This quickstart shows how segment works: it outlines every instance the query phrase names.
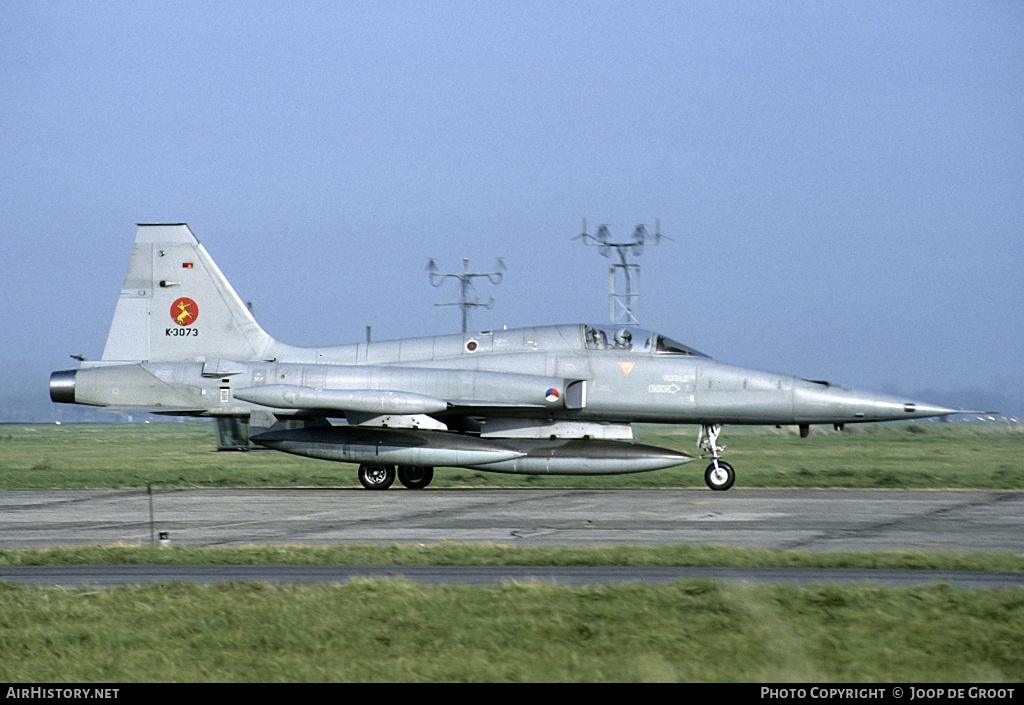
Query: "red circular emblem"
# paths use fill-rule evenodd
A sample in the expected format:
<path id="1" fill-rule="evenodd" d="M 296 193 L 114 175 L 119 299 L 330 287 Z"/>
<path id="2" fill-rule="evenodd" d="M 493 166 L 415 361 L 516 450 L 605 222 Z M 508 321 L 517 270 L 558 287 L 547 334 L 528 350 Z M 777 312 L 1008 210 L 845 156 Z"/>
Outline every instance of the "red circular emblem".
<path id="1" fill-rule="evenodd" d="M 198 316 L 199 311 L 198 306 L 194 300 L 186 297 L 183 297 L 176 300 L 171 306 L 170 315 L 176 324 L 180 326 L 188 326 L 195 322 Z"/>

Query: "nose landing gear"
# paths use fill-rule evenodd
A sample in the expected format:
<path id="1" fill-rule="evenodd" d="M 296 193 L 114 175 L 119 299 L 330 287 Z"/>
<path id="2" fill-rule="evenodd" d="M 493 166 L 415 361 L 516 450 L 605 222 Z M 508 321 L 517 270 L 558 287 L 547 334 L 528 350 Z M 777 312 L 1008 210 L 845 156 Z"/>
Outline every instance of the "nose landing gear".
<path id="1" fill-rule="evenodd" d="M 731 465 L 723 461 L 718 460 L 714 460 L 707 468 L 705 472 L 705 481 L 709 488 L 713 490 L 720 491 L 728 490 L 733 484 L 735 480 L 735 472 Z"/>
<path id="2" fill-rule="evenodd" d="M 705 470 L 705 482 L 710 489 L 717 491 L 726 491 L 735 483 L 735 472 L 731 465 L 719 459 L 719 452 L 724 450 L 724 446 L 717 446 L 717 440 L 722 428 L 720 424 L 707 424 L 702 426 L 697 446 L 710 455 L 713 461 Z"/>

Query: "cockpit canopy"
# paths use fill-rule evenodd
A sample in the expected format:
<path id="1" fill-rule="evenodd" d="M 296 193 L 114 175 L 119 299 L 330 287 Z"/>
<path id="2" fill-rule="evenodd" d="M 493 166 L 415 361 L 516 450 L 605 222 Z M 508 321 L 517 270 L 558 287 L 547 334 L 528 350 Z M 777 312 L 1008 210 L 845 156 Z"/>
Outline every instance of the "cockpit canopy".
<path id="1" fill-rule="evenodd" d="M 688 355 L 708 357 L 702 353 L 655 332 L 635 327 L 607 324 L 609 325 L 585 325 L 585 347 L 590 350 L 630 351 L 636 353 L 644 353 Z"/>

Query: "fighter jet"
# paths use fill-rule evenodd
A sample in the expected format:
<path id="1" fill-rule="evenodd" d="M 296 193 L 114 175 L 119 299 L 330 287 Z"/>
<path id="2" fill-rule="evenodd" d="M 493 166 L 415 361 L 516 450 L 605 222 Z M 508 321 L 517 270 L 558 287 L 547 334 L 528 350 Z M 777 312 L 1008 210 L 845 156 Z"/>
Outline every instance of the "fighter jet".
<path id="1" fill-rule="evenodd" d="M 396 479 L 410 489 L 427 487 L 436 467 L 458 467 L 497 473 L 583 475 L 634 473 L 669 468 L 697 459 L 692 455 L 635 442 L 631 423 L 699 425 L 698 456 L 709 460 L 704 479 L 711 490 L 728 490 L 735 481 L 735 469 L 722 459 L 718 439 L 723 425 L 797 425 L 805 437 L 811 424 L 832 425 L 935 417 L 967 412 L 785 375 L 727 365 L 657 332 L 629 326 L 579 324 L 538 327 L 313 348 L 296 347 L 275 340 L 260 327 L 187 224 L 140 224 L 124 283 L 101 360 L 80 362 L 80 369 L 52 372 L 49 391 L 54 402 L 82 404 L 120 411 L 203 417 L 247 418 L 252 443 L 301 456 L 359 464 L 358 479 L 369 490 L 386 490 Z"/>

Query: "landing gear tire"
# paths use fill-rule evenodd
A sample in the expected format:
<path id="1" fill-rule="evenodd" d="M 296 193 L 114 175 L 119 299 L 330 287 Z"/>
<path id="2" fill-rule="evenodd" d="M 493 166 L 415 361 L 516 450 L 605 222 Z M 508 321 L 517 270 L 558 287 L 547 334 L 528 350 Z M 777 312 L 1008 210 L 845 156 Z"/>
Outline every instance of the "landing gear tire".
<path id="1" fill-rule="evenodd" d="M 731 465 L 722 461 L 717 461 L 717 466 L 714 462 L 709 465 L 705 472 L 705 481 L 709 488 L 716 491 L 723 491 L 727 490 L 734 484 L 735 478 L 735 472 Z"/>
<path id="2" fill-rule="evenodd" d="M 360 465 L 358 473 L 359 480 L 363 487 L 370 490 L 386 490 L 393 484 L 396 475 L 394 466 Z"/>
<path id="3" fill-rule="evenodd" d="M 421 489 L 426 487 L 431 481 L 433 477 L 433 468 L 429 467 L 409 466 L 399 466 L 397 469 L 397 476 L 401 484 L 407 488 L 412 489 Z"/>

